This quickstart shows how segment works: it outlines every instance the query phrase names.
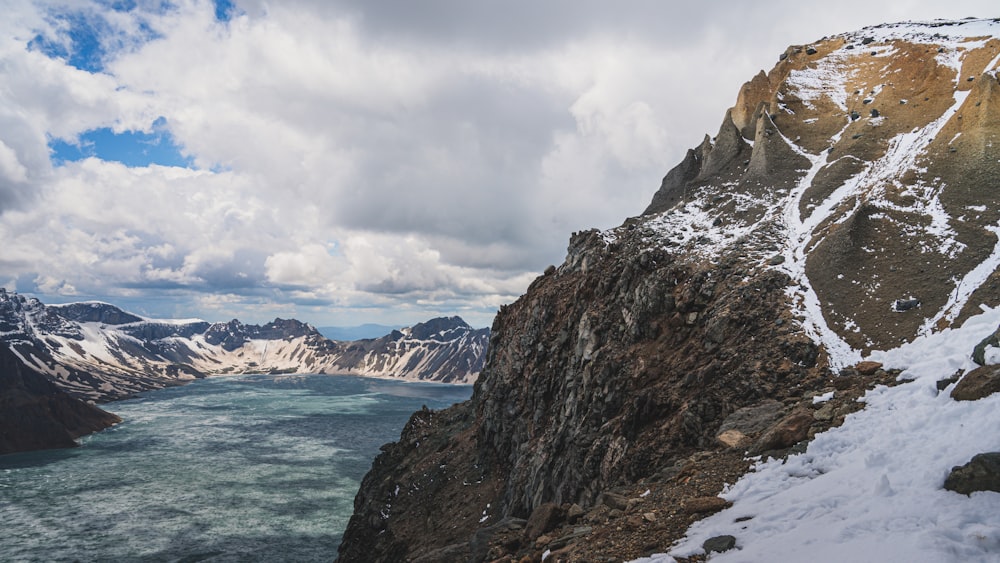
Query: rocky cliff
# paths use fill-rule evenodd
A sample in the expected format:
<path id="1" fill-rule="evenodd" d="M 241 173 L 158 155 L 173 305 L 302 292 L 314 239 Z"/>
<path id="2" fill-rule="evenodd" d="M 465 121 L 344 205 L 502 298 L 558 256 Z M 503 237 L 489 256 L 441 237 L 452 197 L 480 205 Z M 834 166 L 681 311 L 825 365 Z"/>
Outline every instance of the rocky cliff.
<path id="1" fill-rule="evenodd" d="M 564 561 L 619 560 L 665 550 L 694 519 L 726 507 L 716 495 L 748 468 L 744 454 L 786 455 L 862 406 L 855 400 L 873 383 L 895 384 L 895 375 L 863 357 L 956 325 L 985 307 L 1000 305 L 1000 217 L 995 186 L 1000 179 L 998 73 L 1000 66 L 1000 22 L 988 20 L 880 25 L 787 49 L 772 70 L 744 84 L 715 137 L 707 137 L 667 174 L 646 212 L 607 232 L 587 231 L 572 236 L 565 262 L 536 280 L 521 299 L 500 311 L 493 326 L 487 360 L 470 401 L 446 411 L 415 413 L 398 442 L 386 446 L 362 484 L 340 552 L 342 561 L 474 561 L 541 556 L 546 551 Z"/>
<path id="2" fill-rule="evenodd" d="M 4 345 L 0 343 L 0 454 L 32 450 L 69 447 L 76 445 L 75 439 L 118 423 L 121 419 L 90 404 L 70 396 L 55 385 L 45 376 L 27 366 Z"/>
<path id="3" fill-rule="evenodd" d="M 39 301 L 0 289 L 0 340 L 26 364 L 46 376 L 71 395 L 93 401 L 105 401 L 206 376 L 243 373 L 311 373 L 344 374 L 457 383 L 472 383 L 483 365 L 489 329 L 475 330 L 458 317 L 433 319 L 377 339 L 344 342 L 330 341 L 308 324 L 292 319 L 277 319 L 263 325 L 245 324 L 235 319 L 221 324 L 196 320 L 162 320 L 141 318 L 107 303 L 92 302 L 47 306 Z"/>

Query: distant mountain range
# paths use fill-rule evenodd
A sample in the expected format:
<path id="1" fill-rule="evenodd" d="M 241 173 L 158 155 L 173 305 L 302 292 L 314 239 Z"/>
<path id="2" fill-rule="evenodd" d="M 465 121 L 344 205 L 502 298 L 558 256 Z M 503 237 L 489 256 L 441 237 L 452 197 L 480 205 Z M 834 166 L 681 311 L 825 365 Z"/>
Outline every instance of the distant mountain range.
<path id="1" fill-rule="evenodd" d="M 472 383 L 481 369 L 490 329 L 473 329 L 459 317 L 439 318 L 388 333 L 379 338 L 349 341 L 331 341 L 311 325 L 292 319 L 277 319 L 263 325 L 244 324 L 238 320 L 213 324 L 202 320 L 160 320 L 140 317 L 107 303 L 91 302 L 47 306 L 38 300 L 0 289 L 0 340 L 29 368 L 47 376 L 52 382 L 72 396 L 91 401 L 106 401 L 122 398 L 144 390 L 159 388 L 213 375 L 249 373 L 298 373 L 343 374 L 452 383 Z"/>

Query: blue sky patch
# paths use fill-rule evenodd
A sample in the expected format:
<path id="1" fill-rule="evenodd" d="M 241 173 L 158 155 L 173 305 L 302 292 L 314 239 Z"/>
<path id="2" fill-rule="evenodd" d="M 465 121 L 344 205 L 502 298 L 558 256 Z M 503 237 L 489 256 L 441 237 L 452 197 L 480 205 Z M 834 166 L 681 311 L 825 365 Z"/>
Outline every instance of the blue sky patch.
<path id="1" fill-rule="evenodd" d="M 215 10 L 215 16 L 218 21 L 223 22 L 227 22 L 231 20 L 234 14 L 235 6 L 231 0 L 214 0 Z"/>
<path id="2" fill-rule="evenodd" d="M 114 26 L 104 13 L 88 10 L 61 11 L 52 8 L 46 12 L 46 19 L 56 31 L 51 35 L 36 34 L 28 43 L 28 48 L 42 53 L 52 58 L 64 60 L 68 64 L 78 69 L 93 73 L 103 71 L 106 62 L 122 50 L 129 50 L 159 37 L 141 14 L 136 14 L 136 31 L 127 31 Z M 96 3 L 115 12 L 134 12 L 138 6 L 134 0 L 105 1 Z M 172 7 L 167 1 L 154 6 L 158 12 L 164 13 Z"/>
<path id="3" fill-rule="evenodd" d="M 100 72 L 104 67 L 105 50 L 101 42 L 101 36 L 110 33 L 110 29 L 106 21 L 99 17 L 82 13 L 66 13 L 62 14 L 52 14 L 52 18 L 63 30 L 59 37 L 48 37 L 38 34 L 28 44 L 29 49 L 38 51 L 50 57 L 64 60 L 73 67 L 90 72 Z"/>
<path id="4" fill-rule="evenodd" d="M 57 166 L 91 157 L 95 157 L 106 161 L 118 161 L 130 167 L 141 167 L 154 164 L 189 168 L 193 168 L 193 159 L 182 154 L 172 135 L 166 127 L 166 120 L 161 117 L 154 122 L 153 131 L 149 133 L 138 131 L 114 132 L 109 128 L 101 128 L 88 131 L 80 135 L 78 145 L 59 139 L 53 139 L 48 143 L 53 164 Z"/>

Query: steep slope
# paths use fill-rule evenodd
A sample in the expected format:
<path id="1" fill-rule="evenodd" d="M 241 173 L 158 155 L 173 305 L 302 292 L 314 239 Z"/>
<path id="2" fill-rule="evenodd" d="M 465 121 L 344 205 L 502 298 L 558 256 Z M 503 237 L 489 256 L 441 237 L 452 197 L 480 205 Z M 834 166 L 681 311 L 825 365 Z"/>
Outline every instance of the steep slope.
<path id="1" fill-rule="evenodd" d="M 726 506 L 714 496 L 746 470 L 743 452 L 778 454 L 846 419 L 867 386 L 893 382 L 897 374 L 860 360 L 874 350 L 891 348 L 958 324 L 1000 300 L 996 269 L 1000 262 L 1000 220 L 994 187 L 1000 179 L 996 89 L 1000 58 L 1000 23 L 990 20 L 884 25 L 787 49 L 774 68 L 745 84 L 714 138 L 708 137 L 667 174 L 647 211 L 615 229 L 574 234 L 564 263 L 537 279 L 521 299 L 500 311 L 494 323 L 487 360 L 471 401 L 445 412 L 415 414 L 398 443 L 387 446 L 362 484 L 341 550 L 341 560 L 475 561 L 556 553 L 557 560 L 581 561 L 638 556 L 669 547 L 691 519 Z"/>
<path id="2" fill-rule="evenodd" d="M 722 245 L 742 244 L 751 252 L 770 253 L 799 286 L 791 291 L 798 311 L 810 317 L 806 329 L 825 346 L 837 365 L 846 365 L 869 350 L 894 347 L 921 334 L 951 326 L 977 311 L 976 303 L 998 304 L 996 280 L 989 279 L 1000 262 L 998 196 L 991 183 L 1000 175 L 1000 98 L 996 97 L 999 48 L 995 21 L 972 20 L 955 23 L 885 25 L 787 50 L 772 71 L 760 74 L 742 88 L 736 105 L 727 114 L 714 143 L 709 138 L 669 175 L 644 214 L 658 218 L 663 243 L 703 256 L 713 256 Z M 661 213 L 676 204 L 682 212 Z M 684 236 L 697 227 L 697 236 Z"/>
<path id="3" fill-rule="evenodd" d="M 263 325 L 249 325 L 236 320 L 214 324 L 199 320 L 159 320 L 142 318 L 105 303 L 92 302 L 50 306 L 0 289 L 0 340 L 26 363 L 49 377 L 69 394 L 90 400 L 105 401 L 206 376 L 241 373 L 312 373 L 345 374 L 447 382 L 468 383 L 474 380 L 482 366 L 489 329 L 474 330 L 458 317 L 435 319 L 379 339 L 340 343 L 326 339 L 314 327 L 296 320 L 277 319 Z"/>
<path id="4" fill-rule="evenodd" d="M 118 417 L 66 394 L 44 376 L 28 367 L 4 345 L 0 343 L 0 454 L 33 450 L 76 446 L 75 439 L 83 435 L 103 429 L 122 421 Z"/>

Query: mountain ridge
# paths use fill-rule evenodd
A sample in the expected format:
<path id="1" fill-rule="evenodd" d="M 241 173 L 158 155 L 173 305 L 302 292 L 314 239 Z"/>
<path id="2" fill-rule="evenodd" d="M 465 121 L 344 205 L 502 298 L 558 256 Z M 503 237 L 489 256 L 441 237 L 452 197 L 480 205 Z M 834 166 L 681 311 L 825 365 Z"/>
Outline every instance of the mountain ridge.
<path id="1" fill-rule="evenodd" d="M 146 319 L 101 301 L 47 306 L 36 300 L 0 289 L 0 339 L 27 365 L 44 374 L 70 395 L 90 401 L 106 401 L 126 397 L 135 393 L 208 376 L 243 373 L 309 373 L 344 374 L 451 383 L 471 383 L 480 371 L 490 330 L 474 330 L 458 317 L 434 319 L 377 339 L 345 342 L 330 341 L 312 326 L 297 320 L 278 318 L 262 325 L 245 324 L 237 319 L 213 324 L 199 319 L 172 320 Z"/>
<path id="2" fill-rule="evenodd" d="M 905 379 L 907 364 L 890 367 L 870 358 L 915 358 L 894 353 L 911 343 L 959 330 L 963 322 L 1000 305 L 1000 218 L 994 186 L 1000 179 L 999 20 L 966 21 L 887 24 L 787 48 L 771 72 L 762 72 L 743 85 L 714 138 L 708 136 L 668 173 L 645 212 L 614 229 L 573 233 L 564 263 L 540 276 L 517 302 L 502 308 L 494 323 L 488 357 L 471 400 L 444 411 L 416 413 L 396 443 L 386 446 L 362 484 L 340 551 L 341 560 L 482 561 L 516 559 L 568 561 L 620 560 L 669 551 L 691 522 L 730 505 L 719 493 L 748 470 L 750 454 L 783 459 L 806 450 L 814 437 L 853 420 L 869 388 L 883 396 Z M 970 360 L 952 354 L 904 392 L 933 396 L 963 374 Z M 946 542 L 973 532 L 950 528 L 939 535 Z M 679 557 L 704 556 L 708 547 L 688 546 Z M 990 546 L 942 546 L 978 554 Z M 748 527 L 728 521 L 712 529 Z M 962 433 L 960 425 L 937 430 Z M 892 488 L 874 484 L 879 495 Z"/>

